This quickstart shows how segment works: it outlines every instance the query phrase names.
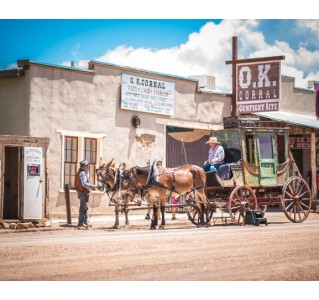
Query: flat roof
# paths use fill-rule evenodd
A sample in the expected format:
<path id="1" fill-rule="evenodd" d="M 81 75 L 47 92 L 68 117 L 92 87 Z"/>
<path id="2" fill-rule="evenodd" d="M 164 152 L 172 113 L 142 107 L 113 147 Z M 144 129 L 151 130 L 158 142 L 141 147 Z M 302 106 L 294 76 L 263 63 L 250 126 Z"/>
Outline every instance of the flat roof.
<path id="1" fill-rule="evenodd" d="M 252 113 L 255 115 L 271 119 L 273 120 L 285 122 L 294 125 L 310 128 L 315 129 L 319 129 L 319 119 L 316 118 L 316 116 L 306 115 L 281 111 L 276 111 L 272 112 L 264 112 Z"/>
<path id="2" fill-rule="evenodd" d="M 104 62 L 92 60 L 91 59 L 90 63 L 95 64 L 108 66 L 113 67 L 122 68 L 130 70 L 135 71 L 146 73 L 163 76 L 168 77 L 185 80 L 191 81 L 195 83 L 198 83 L 198 80 L 187 77 L 180 76 L 176 75 L 169 74 L 158 72 L 142 69 L 135 68 L 126 66 L 120 65 Z"/>

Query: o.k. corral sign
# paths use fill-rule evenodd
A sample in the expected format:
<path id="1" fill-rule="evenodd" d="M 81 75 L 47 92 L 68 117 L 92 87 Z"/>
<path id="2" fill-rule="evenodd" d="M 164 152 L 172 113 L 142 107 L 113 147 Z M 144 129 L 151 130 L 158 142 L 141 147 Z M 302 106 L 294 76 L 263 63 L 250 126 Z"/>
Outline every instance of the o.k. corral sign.
<path id="1" fill-rule="evenodd" d="M 236 63 L 236 93 L 237 115 L 258 112 L 278 111 L 278 106 L 280 98 L 281 61 L 261 61 L 263 62 L 241 63 Z"/>
<path id="2" fill-rule="evenodd" d="M 155 79 L 147 78 L 126 74 L 122 74 L 121 103 L 121 108 L 124 109 L 144 112 L 151 113 L 167 115 L 174 115 L 174 95 L 175 87 L 174 83 L 159 80 Z"/>

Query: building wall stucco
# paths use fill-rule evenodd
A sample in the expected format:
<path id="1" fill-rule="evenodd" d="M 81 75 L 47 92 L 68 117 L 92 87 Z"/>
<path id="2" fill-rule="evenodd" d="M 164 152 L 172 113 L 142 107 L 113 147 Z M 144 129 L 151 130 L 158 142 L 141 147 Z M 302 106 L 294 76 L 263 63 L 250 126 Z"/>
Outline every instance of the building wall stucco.
<path id="1" fill-rule="evenodd" d="M 29 128 L 29 99 L 30 95 L 29 88 L 30 84 L 29 79 L 26 75 L 26 77 L 10 78 L 0 80 L 0 134 L 20 135 L 25 136 L 30 135 Z"/>
<path id="2" fill-rule="evenodd" d="M 282 111 L 308 115 L 313 117 L 315 114 L 315 99 L 316 95 L 314 90 L 310 90 L 298 88 L 295 88 L 295 79 L 291 77 L 285 76 L 281 76 L 281 99 L 279 103 L 279 110 Z"/>

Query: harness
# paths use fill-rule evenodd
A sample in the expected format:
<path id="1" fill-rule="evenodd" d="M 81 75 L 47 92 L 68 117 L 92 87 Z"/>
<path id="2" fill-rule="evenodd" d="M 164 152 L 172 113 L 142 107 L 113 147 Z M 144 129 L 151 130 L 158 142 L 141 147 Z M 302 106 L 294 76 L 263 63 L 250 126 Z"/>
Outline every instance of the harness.
<path id="1" fill-rule="evenodd" d="M 170 194 L 168 198 L 171 198 L 173 192 L 182 195 L 184 195 L 177 191 L 176 190 L 176 183 L 175 172 L 176 168 L 171 169 L 168 169 L 168 172 L 164 172 L 160 174 L 158 174 L 158 170 L 154 171 L 154 168 L 152 168 L 149 177 L 150 178 L 147 183 L 146 188 L 148 190 L 153 186 L 155 186 L 166 189 L 170 191 Z M 193 176 L 193 187 L 186 193 L 187 195 L 191 193 L 196 191 L 198 189 L 205 187 L 205 184 L 202 176 L 200 172 L 199 171 L 197 166 L 192 165 L 192 172 L 191 172 Z M 172 179 L 173 179 L 171 188 L 166 186 L 158 181 L 157 178 L 163 175 L 168 173 L 172 175 Z M 196 186 L 196 173 L 200 173 L 199 174 L 202 180 L 202 185 L 200 185 Z"/>
<path id="2" fill-rule="evenodd" d="M 103 180 L 97 180 L 104 186 L 105 192 L 108 196 L 111 202 L 115 204 L 119 204 L 114 198 L 114 197 L 117 192 L 121 193 L 121 186 L 124 178 L 122 173 L 121 172 L 120 168 L 121 167 L 123 163 L 119 165 L 119 167 L 114 169 L 115 170 L 114 179 L 114 186 L 110 189 L 110 184 L 107 182 L 111 179 L 110 170 L 114 168 L 107 167 L 104 165 L 102 166 L 98 169 L 95 171 L 98 172 L 99 170 L 103 170 L 106 172 L 105 179 Z M 134 198 L 134 194 L 133 196 L 127 193 L 127 197 L 129 197 L 132 199 Z"/>

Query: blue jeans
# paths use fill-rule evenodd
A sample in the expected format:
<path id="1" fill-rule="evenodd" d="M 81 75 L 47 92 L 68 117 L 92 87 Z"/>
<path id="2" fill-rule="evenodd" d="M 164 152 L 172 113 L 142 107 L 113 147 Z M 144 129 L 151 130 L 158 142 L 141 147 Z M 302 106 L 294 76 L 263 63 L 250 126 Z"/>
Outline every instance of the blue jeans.
<path id="1" fill-rule="evenodd" d="M 78 191 L 78 198 L 80 201 L 79 215 L 78 222 L 79 225 L 82 225 L 83 223 L 87 224 L 87 214 L 88 208 L 86 198 L 87 200 L 87 196 L 85 192 Z"/>
<path id="2" fill-rule="evenodd" d="M 217 163 L 213 164 L 207 164 L 203 165 L 203 168 L 205 172 L 213 171 L 217 171 L 218 169 L 221 165 L 220 163 Z"/>

